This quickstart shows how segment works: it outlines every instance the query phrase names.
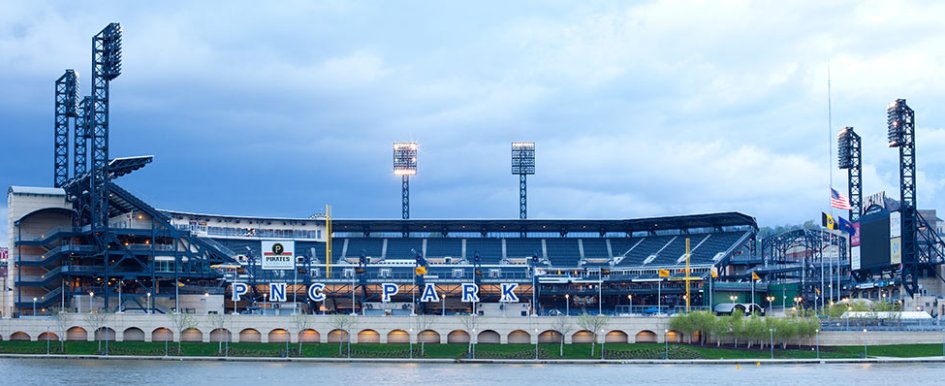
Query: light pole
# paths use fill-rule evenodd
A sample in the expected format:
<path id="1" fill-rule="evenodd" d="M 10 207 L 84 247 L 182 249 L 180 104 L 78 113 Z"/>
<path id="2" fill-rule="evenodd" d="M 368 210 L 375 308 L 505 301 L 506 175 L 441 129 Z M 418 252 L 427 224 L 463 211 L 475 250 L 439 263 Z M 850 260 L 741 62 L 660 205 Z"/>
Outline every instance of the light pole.
<path id="1" fill-rule="evenodd" d="M 37 297 L 33 297 L 33 316 L 36 316 L 36 308 Z"/>
<path id="2" fill-rule="evenodd" d="M 773 311 L 773 300 L 775 300 L 775 297 L 770 295 L 765 298 L 768 300 L 769 304 L 769 312 Z"/>
<path id="3" fill-rule="evenodd" d="M 151 314 L 152 310 L 151 303 L 151 296 L 152 296 L 151 292 L 147 292 L 147 305 L 146 303 L 147 310 L 146 314 Z"/>
<path id="4" fill-rule="evenodd" d="M 774 329 L 769 329 L 769 333 L 770 353 L 770 358 L 773 359 L 774 359 L 774 350 L 773 335 Z"/>
<path id="5" fill-rule="evenodd" d="M 866 335 L 867 333 L 867 329 L 864 328 L 863 331 L 863 339 L 864 347 L 863 358 L 866 359 L 868 355 Z"/>
<path id="6" fill-rule="evenodd" d="M 539 334 L 538 336 L 539 330 L 540 329 L 536 328 L 534 329 L 535 335 L 535 360 L 537 361 L 539 358 Z"/>
<path id="7" fill-rule="evenodd" d="M 632 309 L 633 305 L 632 301 L 632 294 L 628 294 L 627 296 L 629 303 L 629 313 L 632 317 L 633 314 L 633 310 Z"/>
<path id="8" fill-rule="evenodd" d="M 565 295 L 566 301 L 566 315 L 569 316 L 570 316 L 570 310 L 569 312 L 570 304 L 569 298 L 570 298 L 569 294 L 567 294 Z"/>
<path id="9" fill-rule="evenodd" d="M 92 291 L 89 292 L 90 302 L 90 309 L 89 313 L 92 313 L 94 308 L 93 303 L 94 296 L 94 292 Z"/>
<path id="10" fill-rule="evenodd" d="M 738 299 L 737 295 L 732 295 L 730 296 L 729 297 L 730 301 L 734 303 L 735 301 L 736 303 L 737 297 Z"/>
<path id="11" fill-rule="evenodd" d="M 820 359 L 819 340 L 819 336 L 820 332 L 819 328 L 815 330 L 816 336 L 816 358 L 819 359 Z"/>
<path id="12" fill-rule="evenodd" d="M 664 359 L 668 360 L 669 359 L 668 354 L 668 329 L 664 329 L 664 342 L 665 348 L 664 355 Z"/>
<path id="13" fill-rule="evenodd" d="M 411 360 L 413 357 L 413 328 L 411 328 L 413 327 L 409 328 L 409 334 L 408 338 L 409 344 L 409 352 L 410 350 L 409 356 Z"/>

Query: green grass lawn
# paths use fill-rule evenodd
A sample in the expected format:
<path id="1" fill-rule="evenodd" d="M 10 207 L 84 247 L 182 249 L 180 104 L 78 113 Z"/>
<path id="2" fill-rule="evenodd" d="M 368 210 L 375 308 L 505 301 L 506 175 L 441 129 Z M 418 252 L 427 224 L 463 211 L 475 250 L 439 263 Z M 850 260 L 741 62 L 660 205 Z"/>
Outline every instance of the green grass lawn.
<path id="1" fill-rule="evenodd" d="M 177 343 L 151 342 L 109 342 L 109 355 L 147 355 L 222 356 L 217 343 L 181 343 L 179 355 Z M 770 357 L 770 350 L 755 346 L 751 349 L 709 345 L 669 344 L 669 359 L 764 359 Z M 653 343 L 633 344 L 605 344 L 605 358 L 610 359 L 662 359 L 665 353 L 666 345 Z M 535 346 L 528 344 L 477 344 L 475 348 L 476 358 L 485 359 L 535 359 Z M 591 344 L 566 344 L 560 356 L 559 344 L 539 344 L 538 356 L 543 359 L 599 359 L 601 355 L 600 345 L 594 345 L 593 354 Z M 942 344 L 910 344 L 906 345 L 872 346 L 867 349 L 870 356 L 908 357 L 942 356 Z M 351 344 L 351 356 L 355 358 L 410 358 L 410 344 Z M 286 347 L 285 343 L 231 343 L 227 355 L 239 357 L 281 357 L 285 355 Z M 467 344 L 414 344 L 412 357 L 417 358 L 444 358 L 448 359 L 467 358 Z M 302 357 L 344 358 L 348 356 L 348 345 L 333 343 L 305 343 L 302 348 Z M 0 345 L 0 353 L 37 354 L 47 354 L 47 342 L 3 341 Z M 49 352 L 55 354 L 95 355 L 100 352 L 98 342 L 65 342 L 65 352 L 60 352 L 60 342 L 49 342 Z M 861 346 L 821 347 L 821 358 L 859 358 L 864 350 Z M 816 358 L 816 352 L 808 348 L 799 349 L 795 348 L 783 349 L 779 347 L 774 350 L 775 358 L 787 359 Z M 288 345 L 290 357 L 298 357 L 298 343 Z M 101 345 L 104 351 L 104 341 Z"/>

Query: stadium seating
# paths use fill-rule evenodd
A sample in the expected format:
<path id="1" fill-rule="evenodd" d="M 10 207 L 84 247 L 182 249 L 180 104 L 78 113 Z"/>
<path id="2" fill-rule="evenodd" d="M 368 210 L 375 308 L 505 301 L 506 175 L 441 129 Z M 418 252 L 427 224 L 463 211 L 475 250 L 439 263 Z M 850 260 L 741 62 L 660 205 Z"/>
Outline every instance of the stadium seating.
<path id="1" fill-rule="evenodd" d="M 542 248 L 541 239 L 533 238 L 506 238 L 506 258 L 527 258 L 537 254 L 540 259 L 542 256 Z"/>
<path id="2" fill-rule="evenodd" d="M 547 257 L 553 267 L 577 267 L 581 257 L 577 238 L 549 238 L 544 240 L 547 251 Z M 606 244 L 604 246 L 606 253 Z"/>
<path id="3" fill-rule="evenodd" d="M 607 248 L 607 239 L 598 239 L 586 238 L 581 240 L 583 246 L 584 258 L 590 258 L 595 259 L 612 257 Z"/>
<path id="4" fill-rule="evenodd" d="M 472 262 L 477 251 L 479 252 L 482 264 L 499 264 L 502 258 L 502 250 L 501 239 L 493 238 L 468 238 L 466 241 L 466 257 L 468 261 Z"/>
<path id="5" fill-rule="evenodd" d="M 381 257 L 382 255 L 383 239 L 377 238 L 349 238 L 347 249 L 343 257 L 359 257 L 363 252 L 366 256 L 375 257 Z"/>
<path id="6" fill-rule="evenodd" d="M 456 238 L 432 238 L 427 239 L 426 256 L 429 257 L 446 257 L 448 256 L 458 258 L 462 257 L 462 239 Z M 467 256 L 471 261 L 471 255 Z"/>
<path id="7" fill-rule="evenodd" d="M 418 253 L 422 253 L 422 239 L 414 238 L 387 238 L 387 243 L 386 252 L 384 256 L 385 259 L 411 259 L 415 258 L 414 250 Z"/>

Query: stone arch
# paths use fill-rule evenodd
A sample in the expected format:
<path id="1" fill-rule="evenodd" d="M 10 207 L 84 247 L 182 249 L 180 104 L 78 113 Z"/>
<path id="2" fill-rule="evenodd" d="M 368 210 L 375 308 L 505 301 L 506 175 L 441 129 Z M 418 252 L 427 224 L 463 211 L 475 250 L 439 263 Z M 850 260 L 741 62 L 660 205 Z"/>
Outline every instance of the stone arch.
<path id="1" fill-rule="evenodd" d="M 538 339 L 539 343 L 560 343 L 564 336 L 559 332 L 555 330 L 547 330 L 542 332 L 538 335 Z"/>
<path id="2" fill-rule="evenodd" d="M 152 341 L 157 342 L 170 341 L 174 341 L 174 336 L 173 332 L 169 329 L 164 327 L 160 327 L 153 330 L 151 334 L 152 336 Z"/>
<path id="3" fill-rule="evenodd" d="M 289 332 L 285 329 L 278 328 L 271 330 L 268 334 L 268 343 L 284 343 L 290 340 L 290 336 Z"/>
<path id="4" fill-rule="evenodd" d="M 38 336 L 37 341 L 58 341 L 60 337 L 56 334 L 52 332 L 47 331 L 42 333 Z"/>
<path id="5" fill-rule="evenodd" d="M 320 334 L 317 330 L 311 329 L 305 329 L 298 334 L 298 341 L 305 343 L 320 343 Z"/>
<path id="6" fill-rule="evenodd" d="M 572 343 L 590 343 L 595 342 L 595 338 L 594 334 L 590 331 L 586 330 L 581 330 L 576 332 L 572 336 Z"/>
<path id="7" fill-rule="evenodd" d="M 13 341 L 30 341 L 31 339 L 30 335 L 25 332 L 19 331 L 12 333 L 9 340 Z"/>
<path id="8" fill-rule="evenodd" d="M 410 335 L 404 330 L 397 329 L 389 332 L 387 336 L 387 343 L 410 343 Z"/>
<path id="9" fill-rule="evenodd" d="M 251 328 L 247 328 L 240 331 L 239 336 L 239 343 L 257 343 L 261 342 L 261 334 L 258 330 Z"/>
<path id="10" fill-rule="evenodd" d="M 130 341 L 145 341 L 145 335 L 144 331 L 139 328 L 135 327 L 131 327 L 124 330 L 122 334 L 123 341 L 129 342 Z"/>
<path id="11" fill-rule="evenodd" d="M 357 335 L 357 343 L 380 343 L 380 334 L 376 331 L 372 329 L 366 329 L 360 331 Z"/>
<path id="12" fill-rule="evenodd" d="M 327 343 L 336 343 L 347 342 L 348 338 L 348 332 L 344 330 L 336 329 L 329 332 L 327 339 Z"/>
<path id="13" fill-rule="evenodd" d="M 675 330 L 669 330 L 666 334 L 666 335 L 665 339 L 670 343 L 681 343 L 683 338 L 683 334 L 682 333 Z"/>
<path id="14" fill-rule="evenodd" d="M 422 330 L 418 335 L 416 340 L 420 343 L 428 343 L 437 344 L 441 342 L 439 333 L 433 330 Z"/>
<path id="15" fill-rule="evenodd" d="M 629 338 L 627 333 L 623 331 L 619 330 L 612 330 L 607 333 L 604 337 L 606 343 L 629 343 Z"/>
<path id="16" fill-rule="evenodd" d="M 109 327 L 102 327 L 95 331 L 94 338 L 96 340 L 101 340 L 116 341 L 116 331 Z"/>
<path id="17" fill-rule="evenodd" d="M 514 330 L 508 334 L 507 340 L 509 344 L 523 344 L 521 343 L 527 344 L 531 343 L 531 335 L 527 332 L 523 330 Z"/>
<path id="18" fill-rule="evenodd" d="M 229 330 L 222 328 L 217 328 L 210 331 L 209 336 L 209 341 L 214 343 L 225 342 L 232 342 L 232 334 Z"/>
<path id="19" fill-rule="evenodd" d="M 701 341 L 703 335 L 702 331 L 698 330 L 694 330 L 690 338 L 693 342 L 697 343 Z"/>
<path id="20" fill-rule="evenodd" d="M 484 330 L 478 334 L 477 339 L 477 343 L 500 343 L 501 341 L 500 335 L 496 331 L 492 330 Z"/>
<path id="21" fill-rule="evenodd" d="M 465 330 L 461 330 L 457 329 L 459 330 L 454 330 L 448 333 L 447 338 L 447 343 L 470 343 L 470 336 Z"/>
<path id="22" fill-rule="evenodd" d="M 181 336 L 180 338 L 182 342 L 202 342 L 203 338 L 203 334 L 201 330 L 196 328 L 192 327 L 186 329 L 181 332 Z"/>
<path id="23" fill-rule="evenodd" d="M 66 331 L 66 341 L 88 341 L 88 335 L 87 331 L 83 328 L 78 326 L 73 326 Z"/>
<path id="24" fill-rule="evenodd" d="M 658 341 L 657 336 L 653 331 L 647 330 L 643 330 L 638 332 L 635 336 L 635 343 L 655 343 Z"/>

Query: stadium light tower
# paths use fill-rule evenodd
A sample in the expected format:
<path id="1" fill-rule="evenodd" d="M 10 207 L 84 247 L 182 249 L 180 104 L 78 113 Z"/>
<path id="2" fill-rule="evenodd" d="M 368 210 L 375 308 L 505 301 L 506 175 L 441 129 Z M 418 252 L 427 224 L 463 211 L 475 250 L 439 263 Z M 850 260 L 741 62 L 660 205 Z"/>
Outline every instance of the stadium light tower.
<path id="1" fill-rule="evenodd" d="M 409 180 L 410 176 L 416 175 L 418 162 L 417 158 L 418 146 L 416 142 L 398 142 L 393 144 L 393 164 L 394 174 L 402 177 L 402 219 L 409 219 L 410 208 L 409 207 Z"/>
<path id="2" fill-rule="evenodd" d="M 92 157 L 91 161 L 92 181 L 92 228 L 105 227 L 108 219 L 107 200 L 108 195 L 107 188 L 109 153 L 109 82 L 121 74 L 121 55 L 122 29 L 118 23 L 111 23 L 93 37 L 93 53 L 91 107 L 91 120 L 87 123 L 89 127 L 89 135 L 92 140 Z"/>
<path id="3" fill-rule="evenodd" d="M 70 69 L 55 81 L 55 119 L 54 142 L 54 187 L 60 187 L 68 181 L 69 177 L 69 117 L 77 117 L 78 89 L 78 76 L 74 70 Z"/>
<path id="4" fill-rule="evenodd" d="M 902 277 L 903 285 L 909 295 L 913 295 L 918 290 L 919 258 L 916 229 L 918 221 L 915 190 L 915 163 L 914 112 L 906 103 L 906 99 L 898 99 L 887 105 L 887 119 L 889 147 L 898 147 L 900 155 L 900 201 L 902 245 Z"/>
<path id="5" fill-rule="evenodd" d="M 519 199 L 520 219 L 527 219 L 527 189 L 526 176 L 535 174 L 535 142 L 512 142 L 511 147 L 511 170 L 513 175 L 519 175 Z"/>
<path id="6" fill-rule="evenodd" d="M 848 173 L 848 185 L 851 208 L 849 212 L 849 217 L 851 222 L 857 222 L 862 212 L 862 181 L 861 176 L 862 172 L 861 159 L 861 137 L 854 131 L 853 127 L 845 127 L 838 132 L 838 165 L 840 169 L 847 169 Z"/>

